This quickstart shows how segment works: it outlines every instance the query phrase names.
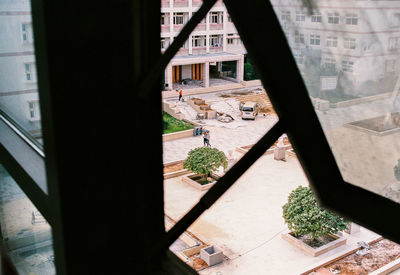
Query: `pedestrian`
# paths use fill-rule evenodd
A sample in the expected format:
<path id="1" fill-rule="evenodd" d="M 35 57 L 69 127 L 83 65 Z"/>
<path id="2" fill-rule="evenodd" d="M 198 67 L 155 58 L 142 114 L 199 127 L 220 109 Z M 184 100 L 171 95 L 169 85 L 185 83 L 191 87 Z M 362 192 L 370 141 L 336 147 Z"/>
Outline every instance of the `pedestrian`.
<path id="1" fill-rule="evenodd" d="M 204 130 L 203 133 L 203 146 L 206 146 L 207 144 L 207 140 L 206 136 L 207 130 Z"/>
<path id="2" fill-rule="evenodd" d="M 182 97 L 182 92 L 183 92 L 181 88 L 179 91 L 179 97 L 178 101 L 181 101 Z"/>
<path id="3" fill-rule="evenodd" d="M 209 130 L 206 130 L 204 138 L 205 138 L 206 145 L 207 147 L 211 147 L 210 140 L 210 134 Z"/>

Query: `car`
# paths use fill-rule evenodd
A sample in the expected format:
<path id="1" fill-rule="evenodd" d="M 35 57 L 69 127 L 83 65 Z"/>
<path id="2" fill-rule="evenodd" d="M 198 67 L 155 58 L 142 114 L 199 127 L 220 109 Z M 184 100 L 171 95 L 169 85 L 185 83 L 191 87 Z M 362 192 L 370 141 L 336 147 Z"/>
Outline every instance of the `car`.
<path id="1" fill-rule="evenodd" d="M 247 102 L 246 102 L 240 107 L 242 120 L 243 119 L 250 119 L 255 120 L 255 119 L 258 114 L 258 103 L 249 101 Z"/>

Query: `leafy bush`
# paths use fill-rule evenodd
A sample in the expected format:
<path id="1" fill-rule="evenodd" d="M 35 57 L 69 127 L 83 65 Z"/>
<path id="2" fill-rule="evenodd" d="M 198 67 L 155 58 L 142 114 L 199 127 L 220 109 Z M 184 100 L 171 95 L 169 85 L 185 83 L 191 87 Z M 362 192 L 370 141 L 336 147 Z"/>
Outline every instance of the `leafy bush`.
<path id="1" fill-rule="evenodd" d="M 319 238 L 328 234 L 334 234 L 347 228 L 349 222 L 330 212 L 319 207 L 315 197 L 311 189 L 307 187 L 300 186 L 292 191 L 288 198 L 288 202 L 283 207 L 283 217 L 289 228 L 296 237 L 307 235 L 313 239 Z"/>
<path id="2" fill-rule="evenodd" d="M 188 156 L 184 162 L 183 165 L 184 168 L 189 170 L 194 173 L 202 175 L 203 181 L 207 183 L 207 177 L 211 175 L 211 173 L 216 172 L 219 167 L 222 166 L 226 169 L 227 165 L 227 159 L 224 153 L 216 148 L 204 147 L 199 147 L 191 150 L 188 154 Z"/>

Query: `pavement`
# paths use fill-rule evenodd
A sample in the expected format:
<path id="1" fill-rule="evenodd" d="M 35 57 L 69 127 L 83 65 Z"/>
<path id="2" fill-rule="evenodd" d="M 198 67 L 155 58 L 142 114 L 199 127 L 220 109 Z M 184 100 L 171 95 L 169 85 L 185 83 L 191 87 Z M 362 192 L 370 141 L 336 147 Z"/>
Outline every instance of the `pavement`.
<path id="1" fill-rule="evenodd" d="M 188 231 L 205 243 L 219 247 L 227 258 L 223 263 L 210 267 L 199 272 L 200 274 L 213 275 L 218 273 L 234 275 L 238 274 L 267 274 L 280 275 L 301 274 L 356 248 L 358 241 L 370 241 L 379 238 L 380 236 L 362 227 L 360 232 L 352 235 L 347 235 L 347 244 L 316 257 L 312 257 L 283 239 L 280 235 L 288 230 L 282 217 L 282 206 L 286 203 L 289 193 L 299 185 L 308 186 L 308 181 L 296 157 L 288 156 L 286 162 L 274 160 L 273 155 L 263 155 L 217 202 L 189 227 Z M 208 191 L 199 191 L 183 182 L 180 176 L 164 180 L 165 213 L 175 220 L 179 220 Z"/>

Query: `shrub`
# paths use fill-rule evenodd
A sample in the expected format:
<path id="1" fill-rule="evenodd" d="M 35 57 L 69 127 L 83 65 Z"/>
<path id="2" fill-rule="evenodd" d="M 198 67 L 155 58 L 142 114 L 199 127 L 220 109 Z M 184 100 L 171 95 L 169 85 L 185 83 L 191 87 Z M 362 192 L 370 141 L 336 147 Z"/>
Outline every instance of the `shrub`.
<path id="1" fill-rule="evenodd" d="M 208 177 L 211 173 L 216 172 L 219 167 L 223 166 L 225 170 L 227 166 L 227 159 L 224 153 L 216 148 L 204 147 L 200 147 L 193 149 L 189 152 L 187 157 L 183 164 L 183 167 L 197 174 L 202 175 L 204 183 L 206 182 Z"/>
<path id="2" fill-rule="evenodd" d="M 347 228 L 349 222 L 342 218 L 320 207 L 319 206 L 311 189 L 307 187 L 300 186 L 292 191 L 288 198 L 288 202 L 283 207 L 283 217 L 289 228 L 296 237 L 307 235 L 314 240 L 328 234 L 334 234 Z"/>

